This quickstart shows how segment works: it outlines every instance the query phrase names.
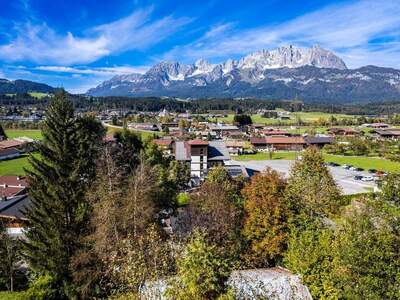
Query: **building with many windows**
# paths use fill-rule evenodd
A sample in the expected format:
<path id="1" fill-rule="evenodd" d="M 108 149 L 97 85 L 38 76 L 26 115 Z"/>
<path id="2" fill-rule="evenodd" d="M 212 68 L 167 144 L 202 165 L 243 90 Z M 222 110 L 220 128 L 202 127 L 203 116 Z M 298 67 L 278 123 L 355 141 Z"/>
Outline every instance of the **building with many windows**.
<path id="1" fill-rule="evenodd" d="M 184 161 L 190 164 L 191 176 L 193 178 L 203 178 L 207 175 L 208 170 L 214 166 L 223 165 L 230 160 L 230 156 L 228 150 L 223 141 L 215 140 L 217 141 L 208 141 L 202 140 L 196 139 L 198 140 L 182 141 L 176 141 L 174 147 L 174 155 L 176 160 L 180 161 Z"/>

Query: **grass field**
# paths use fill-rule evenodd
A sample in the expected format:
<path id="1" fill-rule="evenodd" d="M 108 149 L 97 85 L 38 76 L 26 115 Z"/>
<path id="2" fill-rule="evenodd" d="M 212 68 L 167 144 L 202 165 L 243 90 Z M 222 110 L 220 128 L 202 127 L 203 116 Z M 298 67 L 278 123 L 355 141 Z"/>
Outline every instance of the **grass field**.
<path id="1" fill-rule="evenodd" d="M 30 165 L 28 161 L 29 154 L 24 154 L 23 156 L 22 154 L 19 158 L 8 160 L 0 161 L 0 176 L 7 175 L 24 175 L 25 173 L 24 168 L 29 169 L 30 169 Z M 38 154 L 34 154 L 35 157 L 38 157 Z"/>
<path id="2" fill-rule="evenodd" d="M 30 92 L 29 95 L 35 98 L 39 99 L 43 98 L 47 96 L 52 96 L 52 94 L 43 93 L 39 92 Z"/>
<path id="3" fill-rule="evenodd" d="M 129 130 L 134 132 L 141 136 L 142 139 L 145 139 L 151 137 L 158 137 L 164 135 L 160 132 L 154 132 L 140 131 L 129 129 Z M 107 125 L 106 130 L 107 128 L 107 134 L 112 134 L 119 131 L 122 131 L 122 129 L 113 127 L 108 127 Z"/>
<path id="4" fill-rule="evenodd" d="M 296 112 L 290 114 L 290 120 L 281 120 L 269 118 L 264 118 L 260 115 L 256 114 L 251 115 L 253 123 L 258 124 L 272 125 L 281 124 L 285 124 L 290 125 L 296 123 L 298 118 L 305 122 L 314 122 L 320 118 L 324 119 L 328 119 L 332 116 L 340 120 L 341 119 L 350 118 L 350 119 L 355 117 L 351 115 L 339 114 L 334 114 L 319 112 Z M 220 122 L 231 123 L 233 122 L 234 114 L 230 114 L 222 118 L 212 119 L 212 121 L 216 121 Z"/>
<path id="5" fill-rule="evenodd" d="M 11 129 L 6 129 L 5 131 L 7 135 L 9 138 L 24 137 L 28 137 L 36 140 L 40 140 L 42 139 L 42 135 L 40 130 L 25 130 L 15 129 L 17 130 Z"/>
<path id="6" fill-rule="evenodd" d="M 325 162 L 334 162 L 342 165 L 346 164 L 362 168 L 366 170 L 370 169 L 374 169 L 394 173 L 400 173 L 400 162 L 396 162 L 380 158 L 359 156 L 343 156 L 327 154 L 323 154 Z M 232 159 L 240 161 L 259 160 L 269 160 L 269 153 L 258 152 L 257 154 L 251 155 L 244 155 L 233 157 L 232 155 Z M 293 160 L 300 153 L 296 152 L 273 152 L 273 159 L 282 159 Z"/>

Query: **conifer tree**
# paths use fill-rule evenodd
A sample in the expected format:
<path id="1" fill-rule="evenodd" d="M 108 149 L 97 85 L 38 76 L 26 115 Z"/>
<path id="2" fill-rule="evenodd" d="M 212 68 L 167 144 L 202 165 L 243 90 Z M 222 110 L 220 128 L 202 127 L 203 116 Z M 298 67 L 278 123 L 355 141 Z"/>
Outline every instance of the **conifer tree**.
<path id="1" fill-rule="evenodd" d="M 24 254 L 28 261 L 31 268 L 42 274 L 50 274 L 60 287 L 60 299 L 64 293 L 68 293 L 71 276 L 69 268 L 70 259 L 77 249 L 79 237 L 86 228 L 88 221 L 88 206 L 85 200 L 85 192 L 93 176 L 96 154 L 99 147 L 104 130 L 101 124 L 90 118 L 84 117 L 75 118 L 72 103 L 68 100 L 65 92 L 61 91 L 54 98 L 48 107 L 42 132 L 44 142 L 37 147 L 41 158 L 29 157 L 33 169 L 27 172 L 30 184 L 30 195 L 33 204 L 26 214 L 29 220 L 29 230 L 26 235 L 27 241 L 24 245 Z"/>
<path id="2" fill-rule="evenodd" d="M 7 136 L 1 124 L 0 125 L 0 137 L 3 137 L 3 139 L 7 139 Z"/>

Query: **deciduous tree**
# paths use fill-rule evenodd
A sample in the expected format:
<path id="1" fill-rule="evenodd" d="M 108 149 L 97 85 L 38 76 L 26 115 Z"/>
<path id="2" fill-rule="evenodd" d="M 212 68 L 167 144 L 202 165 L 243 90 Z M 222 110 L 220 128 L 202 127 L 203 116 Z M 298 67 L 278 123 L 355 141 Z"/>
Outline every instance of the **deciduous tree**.
<path id="1" fill-rule="evenodd" d="M 303 152 L 301 159 L 295 162 L 290 172 L 286 194 L 287 199 L 289 202 L 292 210 L 297 214 L 304 213 L 310 217 L 319 216 L 324 216 L 329 214 L 338 212 L 339 207 L 343 204 L 343 198 L 338 187 L 328 169 L 324 164 L 323 156 L 316 148 L 312 147 Z"/>
<path id="2" fill-rule="evenodd" d="M 253 177 L 250 183 L 246 185 L 243 190 L 245 215 L 242 233 L 249 246 L 248 251 L 246 251 L 245 257 L 249 265 L 253 267 L 264 267 L 275 264 L 278 259 L 280 259 L 286 248 L 287 240 L 289 209 L 287 202 L 284 195 L 286 184 L 285 179 L 275 171 L 271 169 L 267 170 Z"/>

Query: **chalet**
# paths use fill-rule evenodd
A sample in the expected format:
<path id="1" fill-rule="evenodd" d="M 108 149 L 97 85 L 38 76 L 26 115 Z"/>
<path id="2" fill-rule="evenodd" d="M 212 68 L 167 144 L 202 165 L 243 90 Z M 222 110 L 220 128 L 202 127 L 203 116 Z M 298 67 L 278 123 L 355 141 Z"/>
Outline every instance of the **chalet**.
<path id="1" fill-rule="evenodd" d="M 169 155 L 172 154 L 173 150 L 173 146 L 174 140 L 173 140 L 169 138 L 163 138 L 159 139 L 154 139 L 153 142 L 155 144 L 162 150 L 163 150 L 164 153 Z"/>
<path id="2" fill-rule="evenodd" d="M 246 147 L 246 143 L 245 141 L 235 140 L 225 140 L 225 145 L 227 148 L 230 154 L 236 155 L 242 153 L 244 148 Z"/>
<path id="3" fill-rule="evenodd" d="M 0 176 L 0 198 L 4 198 L 4 197 L 8 198 L 23 194 L 27 192 L 28 184 L 26 177 L 14 176 Z"/>
<path id="4" fill-rule="evenodd" d="M 385 123 L 364 123 L 366 124 L 362 124 L 361 127 L 372 128 L 376 129 L 389 128 L 389 125 Z"/>
<path id="5" fill-rule="evenodd" d="M 361 132 L 356 130 L 352 128 L 331 128 L 329 129 L 328 130 L 328 134 L 336 136 L 356 136 L 361 134 Z"/>
<path id="6" fill-rule="evenodd" d="M 208 169 L 214 166 L 219 165 L 224 165 L 225 162 L 230 160 L 230 156 L 228 151 L 223 141 L 215 141 L 193 140 L 188 141 L 179 141 L 175 142 L 174 151 L 175 159 L 179 161 L 185 161 L 189 163 L 191 172 L 191 177 L 196 178 L 203 178 L 206 176 Z"/>
<path id="7" fill-rule="evenodd" d="M 290 136 L 290 133 L 284 130 L 277 129 L 271 128 L 266 128 L 259 131 L 262 135 L 267 136 Z"/>
<path id="8" fill-rule="evenodd" d="M 238 132 L 239 130 L 239 128 L 238 127 L 234 125 L 218 124 L 211 123 L 207 125 L 210 131 L 216 132 L 217 137 L 221 137 L 220 138 L 225 136 L 230 132 Z"/>
<path id="9" fill-rule="evenodd" d="M 273 136 L 268 137 L 258 138 L 251 138 L 250 141 L 254 149 L 261 150 L 279 150 L 298 151 L 303 149 L 306 147 L 307 143 L 303 137 L 299 137 Z"/>
<path id="10" fill-rule="evenodd" d="M 26 141 L 17 139 L 6 139 L 8 140 L 4 140 L 0 141 L 0 149 L 9 149 L 13 148 L 21 150 L 23 150 L 24 146 L 28 143 Z"/>
<path id="11" fill-rule="evenodd" d="M 20 156 L 20 152 L 16 149 L 15 148 L 11 148 L 1 149 L 0 147 L 0 161 L 3 160 L 16 158 Z"/>
<path id="12" fill-rule="evenodd" d="M 20 236 L 24 234 L 23 230 L 26 225 L 27 221 L 26 217 L 24 215 L 25 210 L 31 206 L 31 200 L 27 194 L 25 194 L 9 198 L 3 197 L 0 201 L 0 220 L 6 224 L 6 228 L 9 235 L 14 236 Z"/>
<path id="13" fill-rule="evenodd" d="M 179 129 L 179 125 L 178 122 L 163 122 L 162 124 L 161 122 L 161 127 L 164 131 L 165 128 L 168 128 L 169 131 L 174 130 L 175 130 Z"/>
<path id="14" fill-rule="evenodd" d="M 307 136 L 306 135 L 305 140 L 308 146 L 314 146 L 321 149 L 322 148 L 326 145 L 328 144 L 332 144 L 334 139 L 332 136 Z"/>
<path id="15" fill-rule="evenodd" d="M 371 133 L 376 135 L 377 137 L 385 139 L 399 139 L 400 137 L 400 129 L 392 128 L 394 129 L 376 129 L 371 132 Z"/>

